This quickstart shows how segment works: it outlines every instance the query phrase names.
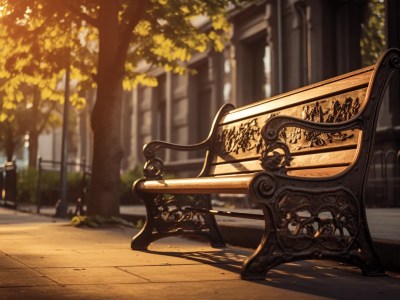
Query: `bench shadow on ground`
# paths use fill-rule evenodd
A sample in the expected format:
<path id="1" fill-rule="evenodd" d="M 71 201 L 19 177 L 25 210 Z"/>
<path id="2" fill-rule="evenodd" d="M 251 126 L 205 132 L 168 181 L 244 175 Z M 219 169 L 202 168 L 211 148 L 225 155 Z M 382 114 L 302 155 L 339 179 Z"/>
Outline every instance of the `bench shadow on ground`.
<path id="1" fill-rule="evenodd" d="M 356 267 L 332 261 L 320 260 L 307 260 L 305 261 L 283 264 L 269 271 L 265 280 L 245 281 L 259 285 L 263 285 L 275 288 L 289 290 L 300 293 L 331 298 L 348 298 L 352 296 L 357 297 L 361 294 L 368 296 L 372 293 L 383 293 L 375 288 L 383 283 L 394 288 L 383 292 L 387 296 L 391 299 L 391 295 L 395 295 L 400 292 L 400 276 L 366 276 L 362 275 L 360 270 Z M 157 255 L 166 255 L 174 257 L 182 258 L 204 264 L 208 264 L 226 271 L 236 273 L 239 280 L 243 261 L 251 254 L 251 250 L 227 247 L 219 249 L 202 251 L 183 251 L 145 250 L 145 252 Z M 340 291 L 336 288 L 340 285 Z"/>
<path id="2" fill-rule="evenodd" d="M 236 251 L 226 248 L 220 248 L 222 249 L 199 251 L 176 251 L 154 250 L 145 250 L 145 252 L 157 255 L 169 256 L 173 257 L 182 258 L 199 263 L 204 264 L 215 266 L 224 270 L 239 274 L 240 275 L 241 268 L 243 261 L 247 258 L 248 251 L 234 250 Z"/>

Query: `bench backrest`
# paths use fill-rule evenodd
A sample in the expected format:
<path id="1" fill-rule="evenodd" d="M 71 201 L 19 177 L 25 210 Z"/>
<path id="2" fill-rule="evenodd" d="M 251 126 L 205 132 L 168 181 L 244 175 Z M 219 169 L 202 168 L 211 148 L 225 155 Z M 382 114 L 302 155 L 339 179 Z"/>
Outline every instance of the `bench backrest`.
<path id="1" fill-rule="evenodd" d="M 343 122 L 358 118 L 363 120 L 363 126 L 359 129 L 355 129 L 333 133 L 325 133 L 302 129 L 297 127 L 285 128 L 279 134 L 279 139 L 289 147 L 292 158 L 290 165 L 286 168 L 288 175 L 311 177 L 331 176 L 342 172 L 354 164 L 357 159 L 362 143 L 362 137 L 372 135 L 376 125 L 377 113 L 384 89 L 393 70 L 398 67 L 394 58 L 399 56 L 399 51 L 394 48 L 385 53 L 375 65 L 346 74 L 236 109 L 229 105 L 222 108 L 220 114 L 216 117 L 210 137 L 212 142 L 201 176 L 213 176 L 252 173 L 262 170 L 260 159 L 266 143 L 262 136 L 262 128 L 271 117 L 276 116 L 287 115 L 314 122 L 329 123 Z M 369 152 L 372 141 L 363 146 L 363 152 Z"/>

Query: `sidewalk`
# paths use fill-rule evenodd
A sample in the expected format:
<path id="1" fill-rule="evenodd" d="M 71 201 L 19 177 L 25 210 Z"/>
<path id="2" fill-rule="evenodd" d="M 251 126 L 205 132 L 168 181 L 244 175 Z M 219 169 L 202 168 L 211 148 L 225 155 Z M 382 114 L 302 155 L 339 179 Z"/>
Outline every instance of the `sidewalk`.
<path id="1" fill-rule="evenodd" d="M 383 277 L 363 277 L 358 269 L 328 261 L 306 261 L 288 264 L 272 270 L 265 281 L 244 281 L 239 278 L 241 264 L 251 251 L 241 248 L 212 249 L 207 244 L 181 238 L 171 238 L 158 241 L 151 246 L 150 251 L 131 251 L 130 246 L 130 239 L 138 230 L 129 228 L 116 226 L 99 229 L 76 228 L 61 220 L 0 208 L 0 299 L 175 299 L 282 299 L 286 298 L 303 299 L 397 299 L 400 294 L 400 274 L 390 273 Z"/>
<path id="2" fill-rule="evenodd" d="M 392 271 L 400 272 L 400 208 L 367 208 L 366 211 L 368 223 L 375 248 L 378 253 L 385 268 Z M 264 221 L 234 218 L 217 216 L 217 221 L 222 234 L 227 243 L 236 246 L 251 248 L 256 248 L 261 240 L 264 228 Z M 120 209 L 122 217 L 130 221 L 135 223 L 140 220 L 144 223 L 146 214 L 144 205 L 122 205 Z M 55 215 L 55 210 L 53 207 L 41 208 L 41 214 L 51 216 Z M 231 209 L 231 211 L 235 211 L 248 213 L 261 214 L 261 210 L 251 209 Z M 32 206 L 27 206 L 20 208 L 31 213 L 36 211 L 36 207 Z M 72 206 L 69 210 L 73 211 Z"/>

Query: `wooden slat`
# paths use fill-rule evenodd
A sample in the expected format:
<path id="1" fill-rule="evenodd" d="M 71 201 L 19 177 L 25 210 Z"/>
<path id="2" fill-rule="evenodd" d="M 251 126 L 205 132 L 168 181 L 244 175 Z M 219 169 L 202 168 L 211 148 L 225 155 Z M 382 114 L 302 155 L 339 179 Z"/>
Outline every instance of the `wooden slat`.
<path id="1" fill-rule="evenodd" d="M 352 132 L 353 136 L 352 138 L 342 141 L 336 143 L 328 144 L 324 146 L 305 147 L 297 148 L 298 145 L 293 145 L 289 144 L 290 151 L 292 155 L 296 155 L 319 152 L 329 152 L 344 149 L 356 148 L 358 144 L 359 136 L 362 133 L 359 131 Z M 212 163 L 218 164 L 228 162 L 232 163 L 236 161 L 258 159 L 262 154 L 255 151 L 249 151 L 245 153 L 236 154 L 238 153 L 232 153 L 228 155 L 214 157 L 214 161 Z"/>
<path id="2" fill-rule="evenodd" d="M 135 190 L 148 193 L 156 192 L 161 193 L 187 194 L 216 193 L 235 193 L 242 194 L 247 192 L 250 180 L 254 176 L 250 173 L 249 175 L 239 176 L 213 177 L 188 178 L 182 179 L 151 180 L 143 181 L 136 184 Z"/>
<path id="3" fill-rule="evenodd" d="M 327 167 L 341 165 L 347 165 L 353 162 L 355 158 L 356 152 L 355 148 L 354 149 L 346 150 L 320 153 L 304 155 L 299 156 L 295 156 L 291 162 L 287 170 L 296 169 L 306 169 L 320 167 Z"/>
<path id="4" fill-rule="evenodd" d="M 228 163 L 215 165 L 211 166 L 209 170 L 209 174 L 216 175 L 226 174 L 245 173 L 256 172 L 262 170 L 261 165 L 259 160 L 257 159 L 258 160 L 254 160 L 239 162 Z"/>
<path id="5" fill-rule="evenodd" d="M 319 168 L 310 169 L 290 170 L 288 171 L 287 175 L 292 176 L 313 178 L 317 178 L 333 176 L 339 174 L 344 171 L 349 167 L 345 166 L 341 166 L 343 167 L 339 167 Z"/>
<path id="6" fill-rule="evenodd" d="M 224 119 L 222 123 L 227 123 L 246 118 L 253 115 L 256 115 L 261 112 L 272 111 L 284 108 L 284 106 L 288 107 L 301 104 L 310 101 L 310 99 L 317 99 L 327 95 L 340 93 L 342 91 L 346 91 L 352 88 L 355 89 L 358 87 L 367 86 L 371 77 L 373 69 L 367 67 L 363 72 L 350 76 L 347 73 L 346 77 L 340 76 L 338 80 L 334 81 L 322 82 L 321 83 L 280 95 L 252 104 L 230 111 Z"/>
<path id="7" fill-rule="evenodd" d="M 304 155 L 294 156 L 289 167 L 287 168 L 288 170 L 303 169 L 309 169 L 333 167 L 344 166 L 351 164 L 354 160 L 356 155 L 356 149 L 351 149 L 345 150 L 327 152 Z M 214 165 L 210 167 L 209 174 L 219 175 L 226 174 L 243 173 L 256 172 L 262 170 L 260 162 L 257 158 L 256 160 L 254 160 L 232 163 L 226 163 Z"/>
<path id="8" fill-rule="evenodd" d="M 284 108 L 286 99 L 280 99 L 281 110 L 273 112 L 269 111 L 257 111 L 258 115 L 254 116 L 249 116 L 244 120 L 237 121 L 227 124 L 220 124 L 215 137 L 216 143 L 211 154 L 211 162 L 215 163 L 255 158 L 260 156 L 261 152 L 265 145 L 261 135 L 261 130 L 269 118 L 276 115 L 285 115 L 316 122 L 336 122 L 349 120 L 360 112 L 365 102 L 367 87 L 345 92 L 334 96 L 312 101 L 308 103 L 286 108 Z M 331 148 L 346 148 L 357 145 L 359 130 L 350 130 L 342 133 L 341 138 L 328 139 L 327 134 L 314 135 L 316 137 L 310 142 L 310 132 L 305 130 L 287 126 L 281 134 L 281 140 L 288 145 L 291 153 L 315 151 L 330 151 Z"/>
<path id="9" fill-rule="evenodd" d="M 181 194 L 225 193 L 236 194 L 244 194 L 248 192 L 249 184 L 254 174 L 245 174 L 245 175 L 206 177 L 178 179 L 156 180 L 149 180 L 138 183 L 134 188 L 138 191 L 146 193 L 158 193 Z M 338 174 L 344 171 L 347 167 L 343 166 L 341 167 L 320 168 L 312 169 L 293 170 L 288 172 L 288 176 L 309 177 L 326 177 Z"/>

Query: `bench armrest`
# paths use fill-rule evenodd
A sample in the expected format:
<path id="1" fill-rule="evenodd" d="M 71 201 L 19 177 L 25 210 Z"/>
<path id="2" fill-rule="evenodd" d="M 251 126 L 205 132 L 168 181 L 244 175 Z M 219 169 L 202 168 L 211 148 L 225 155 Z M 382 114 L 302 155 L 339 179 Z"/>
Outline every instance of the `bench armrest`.
<path id="1" fill-rule="evenodd" d="M 268 142 L 272 142 L 277 140 L 279 131 L 286 127 L 299 127 L 303 129 L 317 131 L 327 133 L 331 133 L 348 130 L 355 129 L 362 129 L 362 122 L 361 118 L 354 118 L 350 120 L 342 122 L 332 123 L 320 123 L 309 121 L 294 117 L 281 115 L 282 116 L 275 116 L 271 118 L 267 121 L 265 125 L 262 129 L 262 135 Z"/>
<path id="2" fill-rule="evenodd" d="M 298 127 L 307 130 L 328 133 L 337 133 L 337 132 L 355 129 L 361 129 L 363 125 L 362 119 L 360 116 L 347 121 L 334 123 L 319 123 L 305 120 L 294 117 L 281 115 L 270 118 L 266 123 L 262 129 L 262 134 L 267 146 L 262 154 L 261 161 L 262 166 L 266 170 L 275 172 L 286 173 L 286 166 L 289 166 L 292 159 L 289 147 L 283 142 L 279 140 L 279 132 L 286 127 Z M 280 152 L 274 150 L 279 149 L 283 150 L 283 154 Z"/>
<path id="3" fill-rule="evenodd" d="M 188 145 L 182 145 L 161 141 L 154 141 L 150 142 L 143 147 L 143 153 L 146 159 L 146 162 L 143 169 L 143 173 L 146 179 L 161 179 L 164 173 L 165 169 L 162 159 L 156 156 L 156 152 L 161 149 L 168 149 L 180 151 L 193 151 L 205 149 L 208 150 L 211 146 L 213 137 L 217 129 L 218 124 L 223 116 L 235 107 L 229 103 L 223 105 L 218 112 L 214 120 L 208 137 L 203 141 L 199 143 Z"/>
<path id="4" fill-rule="evenodd" d="M 160 141 L 153 141 L 143 146 L 143 153 L 146 159 L 146 162 L 143 168 L 143 173 L 146 179 L 161 179 L 165 171 L 165 167 L 162 159 L 156 156 L 156 152 L 162 149 L 168 149 L 180 151 L 194 151 L 204 149 L 208 149 L 211 141 L 212 140 L 208 138 L 200 143 L 189 145 L 182 145 Z"/>
<path id="5" fill-rule="evenodd" d="M 158 150 L 165 149 L 170 149 L 180 151 L 191 151 L 200 150 L 208 147 L 210 143 L 210 142 L 209 138 L 203 141 L 203 142 L 195 144 L 189 145 L 182 145 L 160 141 L 153 141 L 146 144 L 143 148 L 143 153 L 147 161 L 148 160 L 153 158 L 156 157 L 156 153 Z"/>

